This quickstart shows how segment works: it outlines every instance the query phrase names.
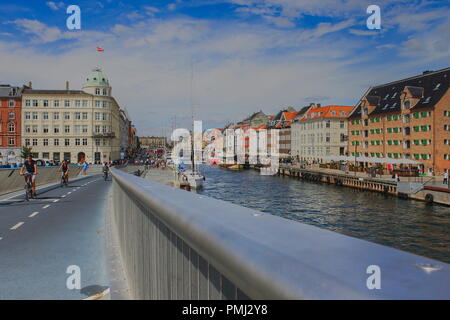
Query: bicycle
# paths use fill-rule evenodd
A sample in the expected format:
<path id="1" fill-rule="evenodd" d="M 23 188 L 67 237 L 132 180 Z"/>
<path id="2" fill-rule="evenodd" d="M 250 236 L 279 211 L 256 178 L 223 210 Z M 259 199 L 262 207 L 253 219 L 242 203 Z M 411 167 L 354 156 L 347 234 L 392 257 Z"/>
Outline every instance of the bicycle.
<path id="1" fill-rule="evenodd" d="M 67 188 L 68 184 L 68 179 L 64 173 L 62 173 L 61 178 L 61 185 L 60 183 L 61 188 L 65 185 Z"/>
<path id="2" fill-rule="evenodd" d="M 26 178 L 25 191 L 25 197 L 26 201 L 29 201 L 32 197 L 33 199 L 32 181 L 32 175 L 29 173 L 25 173 Z"/>

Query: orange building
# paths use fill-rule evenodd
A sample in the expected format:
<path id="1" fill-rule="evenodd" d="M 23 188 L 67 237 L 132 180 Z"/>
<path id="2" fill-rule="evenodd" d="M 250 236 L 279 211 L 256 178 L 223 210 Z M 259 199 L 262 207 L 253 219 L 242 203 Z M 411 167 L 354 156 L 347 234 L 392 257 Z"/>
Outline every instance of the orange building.
<path id="1" fill-rule="evenodd" d="M 22 107 L 21 102 L 21 97 L 23 88 L 17 87 L 13 87 L 9 85 L 0 85 L 0 164 L 6 164 L 17 163 L 21 162 L 21 111 Z"/>
<path id="2" fill-rule="evenodd" d="M 351 156 L 361 156 L 370 159 L 359 165 L 366 166 L 371 165 L 370 158 L 378 158 L 397 159 L 399 164 L 403 161 L 417 164 L 411 166 L 417 167 L 420 171 L 429 174 L 440 174 L 450 170 L 450 95 L 449 91 L 450 75 L 450 67 L 437 71 L 428 71 L 420 75 L 370 88 L 360 100 L 348 120 L 348 149 Z"/>

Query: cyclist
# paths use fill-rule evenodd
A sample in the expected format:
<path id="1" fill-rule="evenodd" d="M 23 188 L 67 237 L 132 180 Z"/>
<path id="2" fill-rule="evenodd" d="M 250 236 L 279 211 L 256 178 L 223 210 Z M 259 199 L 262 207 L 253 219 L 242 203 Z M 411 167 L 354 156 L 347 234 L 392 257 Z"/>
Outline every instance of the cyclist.
<path id="1" fill-rule="evenodd" d="M 69 170 L 69 166 L 67 160 L 64 160 L 61 165 L 59 169 L 60 169 L 60 173 L 61 171 L 64 177 L 67 185 L 69 182 L 69 174 L 68 176 Z"/>
<path id="2" fill-rule="evenodd" d="M 32 193 L 33 197 L 36 197 L 36 191 L 35 186 L 37 171 L 37 165 L 35 161 L 33 159 L 31 155 L 29 155 L 20 170 L 20 175 L 24 175 L 25 177 L 25 181 L 26 183 L 29 175 L 31 177 L 32 189 Z"/>
<path id="3" fill-rule="evenodd" d="M 109 166 L 108 166 L 107 162 L 105 162 L 103 167 L 102 170 L 105 178 L 105 182 L 108 177 L 109 170 Z"/>

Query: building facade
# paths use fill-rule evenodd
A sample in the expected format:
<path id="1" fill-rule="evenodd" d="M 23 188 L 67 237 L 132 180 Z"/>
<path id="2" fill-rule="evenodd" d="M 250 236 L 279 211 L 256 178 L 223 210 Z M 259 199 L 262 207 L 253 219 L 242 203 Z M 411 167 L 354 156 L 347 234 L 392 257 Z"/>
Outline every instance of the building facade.
<path id="1" fill-rule="evenodd" d="M 106 76 L 99 68 L 93 70 L 87 78 L 82 90 L 70 90 L 68 82 L 66 84 L 66 90 L 36 90 L 31 88 L 23 90 L 22 99 L 23 112 L 22 121 L 22 145 L 32 147 L 33 157 L 52 160 L 58 162 L 65 160 L 75 163 L 81 163 L 85 161 L 92 163 L 98 163 L 120 159 L 120 107 L 112 95 L 112 89 Z"/>
<path id="2" fill-rule="evenodd" d="M 21 116 L 22 102 L 21 97 L 23 88 L 10 86 L 11 85 L 0 85 L 0 164 L 17 164 L 21 162 Z"/>
<path id="3" fill-rule="evenodd" d="M 450 95 L 449 91 L 450 73 L 450 68 L 432 72 L 425 72 L 421 75 L 393 82 L 370 88 L 360 100 L 349 118 L 348 147 L 350 154 L 354 156 L 364 156 L 370 160 L 359 165 L 371 165 L 370 158 L 408 159 L 418 162 L 419 169 L 428 174 L 441 174 L 450 170 Z"/>
<path id="4" fill-rule="evenodd" d="M 296 122 L 292 125 L 293 147 L 292 156 L 300 160 L 321 162 L 323 157 L 333 155 L 345 155 L 347 151 L 347 118 L 353 109 L 352 106 L 333 106 L 316 107 L 312 107 Z"/>
<path id="5" fill-rule="evenodd" d="M 141 148 L 148 149 L 164 149 L 167 143 L 167 138 L 165 137 L 157 137 L 151 136 L 153 137 L 139 137 L 139 140 L 141 144 Z"/>

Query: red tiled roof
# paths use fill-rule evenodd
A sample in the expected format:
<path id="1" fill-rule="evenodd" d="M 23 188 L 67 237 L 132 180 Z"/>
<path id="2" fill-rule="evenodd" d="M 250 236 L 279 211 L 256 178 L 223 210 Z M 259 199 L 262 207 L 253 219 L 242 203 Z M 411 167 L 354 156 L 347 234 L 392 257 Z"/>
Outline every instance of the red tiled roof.
<path id="1" fill-rule="evenodd" d="M 302 120 L 322 118 L 347 118 L 354 107 L 352 106 L 343 106 L 329 105 L 331 106 L 327 106 L 310 109 L 307 114 L 300 119 Z"/>
<path id="2" fill-rule="evenodd" d="M 295 119 L 295 116 L 299 113 L 297 112 L 283 112 L 284 119 L 288 121 L 291 121 Z"/>

